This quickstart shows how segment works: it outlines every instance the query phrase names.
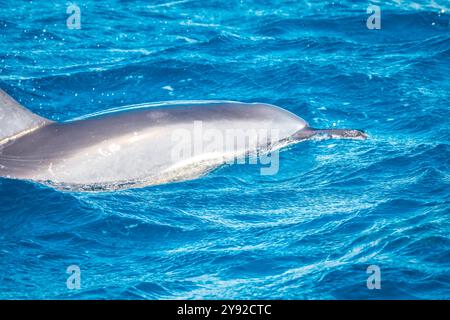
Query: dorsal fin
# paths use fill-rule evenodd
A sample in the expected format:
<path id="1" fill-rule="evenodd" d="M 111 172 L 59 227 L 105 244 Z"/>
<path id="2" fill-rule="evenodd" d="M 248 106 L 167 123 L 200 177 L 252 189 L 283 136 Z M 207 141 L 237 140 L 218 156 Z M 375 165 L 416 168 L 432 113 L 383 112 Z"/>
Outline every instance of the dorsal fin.
<path id="1" fill-rule="evenodd" d="M 0 145 L 19 136 L 26 134 L 52 122 L 53 121 L 48 120 L 33 113 L 21 105 L 4 91 L 0 89 Z"/>

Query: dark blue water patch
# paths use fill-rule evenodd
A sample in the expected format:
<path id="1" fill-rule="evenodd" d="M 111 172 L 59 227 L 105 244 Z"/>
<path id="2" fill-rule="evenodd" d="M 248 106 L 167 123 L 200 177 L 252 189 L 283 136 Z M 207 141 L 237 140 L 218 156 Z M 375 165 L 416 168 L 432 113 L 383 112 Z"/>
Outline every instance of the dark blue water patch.
<path id="1" fill-rule="evenodd" d="M 126 294 L 135 295 L 136 298 L 141 299 L 143 298 L 148 299 L 156 299 L 161 297 L 162 296 L 168 296 L 169 292 L 159 285 L 160 284 L 149 282 L 142 282 L 137 285 L 127 290 Z"/>

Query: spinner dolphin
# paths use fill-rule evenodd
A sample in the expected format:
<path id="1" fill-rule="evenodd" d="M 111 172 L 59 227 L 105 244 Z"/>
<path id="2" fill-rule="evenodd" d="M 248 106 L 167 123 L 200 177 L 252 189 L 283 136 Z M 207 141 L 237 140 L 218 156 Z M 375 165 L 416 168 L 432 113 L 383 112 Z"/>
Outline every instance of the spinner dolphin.
<path id="1" fill-rule="evenodd" d="M 346 129 L 312 129 L 305 120 L 286 110 L 270 104 L 226 101 L 176 101 L 134 105 L 59 123 L 41 117 L 28 110 L 0 89 L 0 177 L 31 180 L 56 186 L 64 189 L 88 191 L 97 190 L 111 190 L 159 184 L 195 178 L 233 159 L 259 152 L 269 152 L 286 145 L 319 136 L 325 138 L 365 139 L 366 135 L 362 131 Z M 226 137 L 230 137 L 233 142 L 240 141 L 245 143 L 227 146 Z"/>

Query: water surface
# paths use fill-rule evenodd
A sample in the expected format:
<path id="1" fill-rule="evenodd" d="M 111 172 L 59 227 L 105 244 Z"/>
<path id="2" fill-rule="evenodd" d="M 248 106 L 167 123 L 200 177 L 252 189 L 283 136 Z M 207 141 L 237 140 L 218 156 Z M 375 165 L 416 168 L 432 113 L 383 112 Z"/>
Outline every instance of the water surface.
<path id="1" fill-rule="evenodd" d="M 0 86 L 33 111 L 52 120 L 63 121 L 120 106 L 164 100 L 215 99 L 273 103 L 305 118 L 313 127 L 347 127 L 364 129 L 371 137 L 366 141 L 308 141 L 282 151 L 278 175 L 261 177 L 258 165 L 228 165 L 194 181 L 106 193 L 62 192 L 30 182 L 0 179 L 0 298 L 124 299 L 211 298 L 307 299 L 450 298 L 449 147 L 450 38 L 448 1 L 383 1 L 381 30 L 367 30 L 367 1 L 171 1 L 101 1 L 85 0 L 76 2 L 81 10 L 81 30 L 67 29 L 67 3 L 59 1 L 0 1 Z M 381 267 L 381 290 L 368 290 L 366 269 L 370 264 Z M 81 290 L 68 290 L 66 268 L 75 264 L 81 268 Z"/>

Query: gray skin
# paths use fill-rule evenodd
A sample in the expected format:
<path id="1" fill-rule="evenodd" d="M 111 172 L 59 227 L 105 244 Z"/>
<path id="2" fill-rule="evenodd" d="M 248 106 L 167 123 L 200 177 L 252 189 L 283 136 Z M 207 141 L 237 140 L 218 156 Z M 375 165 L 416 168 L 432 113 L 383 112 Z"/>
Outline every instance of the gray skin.
<path id="1" fill-rule="evenodd" d="M 34 115 L 38 125 L 19 132 L 0 142 L 0 177 L 31 180 L 56 186 L 65 189 L 86 191 L 123 189 L 193 179 L 231 160 L 260 152 L 269 152 L 289 144 L 316 137 L 327 138 L 365 139 L 366 135 L 361 131 L 344 129 L 320 130 L 309 127 L 306 121 L 284 109 L 269 104 L 220 101 L 177 101 L 171 102 L 139 105 L 62 123 L 56 123 Z M 245 143 L 239 145 L 239 139 Z"/>

